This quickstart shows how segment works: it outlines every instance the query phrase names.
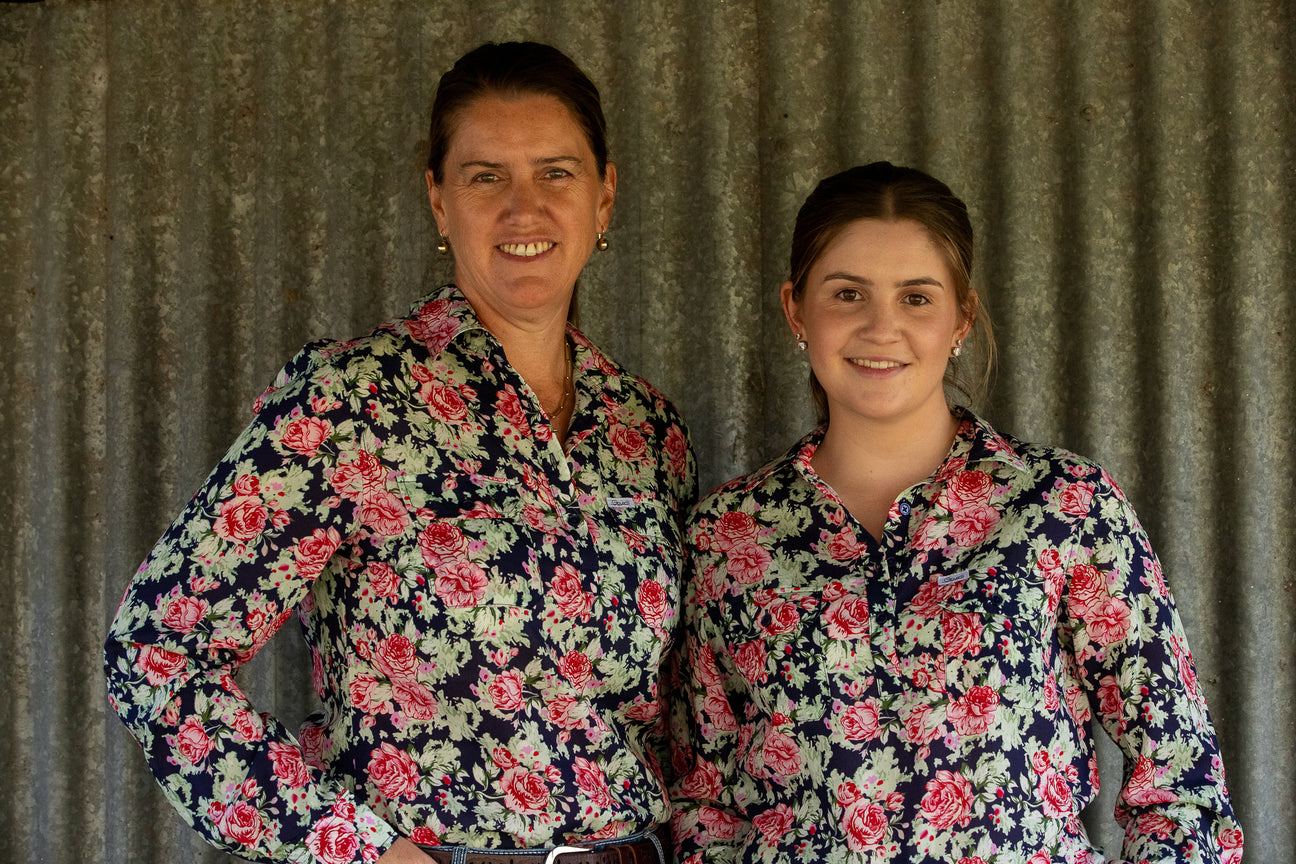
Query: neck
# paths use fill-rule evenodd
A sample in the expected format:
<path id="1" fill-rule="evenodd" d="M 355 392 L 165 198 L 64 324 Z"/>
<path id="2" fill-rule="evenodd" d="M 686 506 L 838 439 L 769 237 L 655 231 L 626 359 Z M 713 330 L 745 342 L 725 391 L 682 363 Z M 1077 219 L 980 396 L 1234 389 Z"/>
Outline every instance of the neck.
<path id="1" fill-rule="evenodd" d="M 510 363 L 547 405 L 552 403 L 546 397 L 548 389 L 556 391 L 568 374 L 570 355 L 565 335 L 565 319 L 556 327 L 544 333 L 513 334 L 507 338 L 492 329 L 492 333 L 499 340 Z"/>
<path id="2" fill-rule="evenodd" d="M 959 423 L 951 413 L 945 411 L 919 426 L 912 423 L 900 424 L 874 423 L 832 419 L 817 452 L 826 452 L 850 464 L 865 466 L 891 466 L 932 463 L 929 470 L 918 476 L 912 478 L 913 483 L 923 479 L 945 459 Z"/>
<path id="3" fill-rule="evenodd" d="M 880 538 L 890 506 L 904 490 L 930 476 L 946 458 L 958 427 L 958 421 L 942 404 L 940 414 L 926 419 L 921 423 L 877 423 L 851 417 L 831 419 L 823 440 L 810 461 L 814 469 L 839 495 L 847 508 L 873 537 Z"/>
<path id="4" fill-rule="evenodd" d="M 574 392 L 572 360 L 566 336 L 567 304 L 556 304 L 515 314 L 506 314 L 465 292 L 479 321 L 500 342 L 509 363 L 521 376 L 537 397 L 549 418 L 560 441 L 564 441 L 574 406 Z"/>
<path id="5" fill-rule="evenodd" d="M 461 285 L 460 290 L 472 305 L 475 315 L 484 327 L 501 343 L 508 361 L 538 393 L 547 382 L 555 384 L 560 383 L 566 372 L 568 354 L 565 337 L 570 295 L 558 298 L 553 302 L 540 307 L 524 309 L 501 309 L 491 305 L 489 298 Z"/>

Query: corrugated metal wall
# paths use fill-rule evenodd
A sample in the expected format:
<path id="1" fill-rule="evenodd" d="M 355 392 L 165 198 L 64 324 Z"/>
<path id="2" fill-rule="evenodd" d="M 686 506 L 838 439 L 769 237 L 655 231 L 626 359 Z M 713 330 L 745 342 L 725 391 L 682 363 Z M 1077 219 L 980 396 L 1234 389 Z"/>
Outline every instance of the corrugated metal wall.
<path id="1" fill-rule="evenodd" d="M 1247 836 L 1249 862 L 1285 862 L 1296 847 L 1296 730 L 1292 725 L 1296 480 L 1293 456 L 1296 308 L 1296 11 L 1285 0 L 1098 0 L 1094 2 L 675 0 L 636 2 L 149 3 L 0 3 L 0 583 L 5 608 L 0 620 L 0 860 L 18 862 L 220 861 L 171 812 L 105 700 L 99 661 L 102 634 L 134 567 L 246 420 L 251 400 L 302 342 L 320 335 L 353 336 L 401 310 L 447 271 L 435 255 L 423 184 L 427 114 L 437 76 L 463 51 L 487 39 L 535 38 L 567 49 L 603 88 L 621 187 L 607 254 L 596 256 L 581 282 L 582 321 L 589 335 L 673 396 L 691 424 L 707 487 L 780 451 L 810 420 L 803 362 L 793 350 L 776 305 L 795 208 L 820 176 L 877 157 L 928 168 L 969 200 L 980 235 L 980 284 L 997 323 L 1003 363 L 986 411 L 1002 429 L 1095 456 L 1123 482 L 1157 543 L 1189 629 Z M 303 649 L 285 633 L 247 670 L 245 683 L 263 706 L 296 721 L 312 706 Z"/>

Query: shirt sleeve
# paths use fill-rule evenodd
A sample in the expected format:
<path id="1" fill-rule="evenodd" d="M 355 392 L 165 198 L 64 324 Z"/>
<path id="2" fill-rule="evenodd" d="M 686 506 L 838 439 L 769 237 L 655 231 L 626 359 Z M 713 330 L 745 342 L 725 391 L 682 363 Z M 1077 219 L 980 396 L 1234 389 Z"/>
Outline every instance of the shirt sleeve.
<path id="1" fill-rule="evenodd" d="M 1218 746 L 1178 613 L 1151 545 L 1130 504 L 1104 472 L 1091 500 L 1076 560 L 1069 564 L 1061 626 L 1075 662 L 1077 674 L 1103 726 L 1122 751 L 1125 771 L 1114 816 L 1126 832 L 1122 855 L 1129 862 L 1236 862 L 1241 860 L 1242 832 L 1231 807 Z"/>
<path id="2" fill-rule="evenodd" d="M 379 471 L 357 433 L 364 408 L 348 392 L 344 377 L 320 362 L 321 352 L 307 348 L 286 367 L 275 388 L 258 400 L 258 413 L 151 552 L 131 582 L 111 626 L 104 649 L 109 700 L 140 745 L 162 790 L 185 819 L 213 845 L 253 861 L 372 861 L 396 839 L 395 830 L 321 770 L 322 736 L 300 741 L 272 716 L 257 713 L 233 678 L 301 604 L 310 604 L 329 581 L 329 561 L 356 538 L 359 491 Z"/>
<path id="3" fill-rule="evenodd" d="M 669 479 L 667 485 L 671 492 L 671 516 L 677 536 L 684 537 L 686 529 L 686 516 L 696 501 L 697 493 L 697 479 L 695 455 L 685 425 L 672 410 L 668 416 L 667 436 L 660 451 Z M 671 643 L 661 669 L 662 674 L 657 695 L 662 712 L 659 723 L 647 739 L 647 744 L 661 772 L 664 784 L 668 789 L 676 782 L 675 765 L 672 755 L 671 694 L 675 691 L 679 672 L 677 656 L 682 635 L 685 586 L 678 584 L 675 588 L 676 608 L 680 610 L 671 634 Z"/>
<path id="4" fill-rule="evenodd" d="M 731 663 L 722 661 L 726 656 L 725 642 L 712 623 L 706 608 L 699 607 L 695 581 L 686 592 L 684 629 L 675 657 L 679 675 L 671 712 L 673 763 L 678 778 L 670 792 L 673 806 L 672 830 L 677 858 L 683 864 L 736 861 L 754 828 L 739 800 L 746 797 L 739 789 L 739 717 L 746 716 L 747 684 Z"/>

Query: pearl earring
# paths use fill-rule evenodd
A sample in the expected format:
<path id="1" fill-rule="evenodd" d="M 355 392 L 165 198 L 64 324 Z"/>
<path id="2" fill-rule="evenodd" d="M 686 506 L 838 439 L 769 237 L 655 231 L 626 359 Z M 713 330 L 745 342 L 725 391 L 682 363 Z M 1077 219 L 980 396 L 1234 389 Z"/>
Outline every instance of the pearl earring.
<path id="1" fill-rule="evenodd" d="M 797 346 L 800 351 L 806 351 L 808 346 L 806 341 L 800 333 L 795 334 L 795 338 Z"/>

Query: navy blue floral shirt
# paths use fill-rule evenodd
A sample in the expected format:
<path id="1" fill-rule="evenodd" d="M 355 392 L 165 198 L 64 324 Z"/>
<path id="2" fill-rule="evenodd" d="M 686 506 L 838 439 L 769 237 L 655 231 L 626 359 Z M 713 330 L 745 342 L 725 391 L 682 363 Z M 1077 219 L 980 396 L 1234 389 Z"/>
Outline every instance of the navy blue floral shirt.
<path id="1" fill-rule="evenodd" d="M 666 821 L 670 813 L 661 761 L 666 752 L 658 673 L 679 616 L 682 516 L 695 497 L 695 467 L 684 427 L 673 407 L 646 383 L 623 372 L 572 327 L 576 404 L 564 451 L 535 396 L 452 285 L 416 305 L 409 316 L 356 341 L 317 343 L 300 352 L 261 399 L 250 424 L 142 565 L 120 606 L 106 645 L 110 700 L 141 745 L 162 788 L 185 817 L 214 843 L 250 860 L 372 861 L 400 834 L 425 843 L 518 848 L 629 835 Z M 295 733 L 248 703 L 233 675 L 293 615 L 299 616 L 314 659 L 314 682 L 325 709 Z"/>
<path id="2" fill-rule="evenodd" d="M 1037 864 L 1098 861 L 1078 815 L 1099 789 L 1090 722 L 1095 716 L 1124 753 L 1125 771 L 1115 817 L 1127 830 L 1123 854 L 1128 861 L 1237 862 L 1243 837 L 1231 809 L 1218 749 L 1181 625 L 1157 559 L 1126 498 L 1102 468 L 1070 453 L 1006 438 L 965 412 L 950 454 L 936 473 L 899 496 L 876 543 L 809 464 L 823 433 L 812 433 L 775 462 L 718 489 L 697 506 L 686 537 L 691 576 L 686 592 L 680 697 L 673 710 L 676 735 L 675 841 L 682 863 L 814 860 L 962 864 Z"/>

